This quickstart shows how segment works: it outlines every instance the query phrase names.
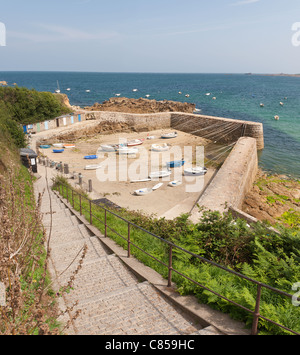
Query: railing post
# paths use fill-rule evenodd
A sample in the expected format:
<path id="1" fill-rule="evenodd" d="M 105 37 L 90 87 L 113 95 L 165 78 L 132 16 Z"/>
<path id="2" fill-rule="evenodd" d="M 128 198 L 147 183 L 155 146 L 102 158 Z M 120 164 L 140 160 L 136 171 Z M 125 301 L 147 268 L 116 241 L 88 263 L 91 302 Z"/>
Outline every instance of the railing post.
<path id="1" fill-rule="evenodd" d="M 80 216 L 82 216 L 82 201 L 81 194 L 79 194 L 79 199 L 80 203 L 79 201 L 80 205 Z"/>
<path id="2" fill-rule="evenodd" d="M 74 192 L 72 188 L 72 206 L 74 209 Z"/>
<path id="3" fill-rule="evenodd" d="M 258 323 L 260 314 L 259 312 L 260 308 L 260 304 L 261 294 L 262 285 L 259 283 L 257 287 L 257 292 L 256 305 L 255 309 L 253 322 L 252 325 L 252 330 L 251 335 L 257 335 L 258 333 Z"/>
<path id="4" fill-rule="evenodd" d="M 105 208 L 105 239 L 107 236 L 107 211 Z"/>
<path id="5" fill-rule="evenodd" d="M 131 255 L 130 244 L 131 244 L 130 237 L 130 223 L 128 223 L 128 255 L 127 255 L 129 259 Z"/>
<path id="6" fill-rule="evenodd" d="M 92 205 L 91 200 L 89 200 L 90 208 L 90 223 L 92 226 Z"/>
<path id="7" fill-rule="evenodd" d="M 68 190 L 68 186 L 66 186 L 66 190 L 67 196 L 66 195 L 67 199 L 67 202 L 69 202 Z"/>
<path id="8" fill-rule="evenodd" d="M 171 244 L 170 246 L 169 253 L 169 259 L 168 276 L 168 286 L 166 287 L 171 287 L 172 281 L 172 252 L 173 248 Z"/>

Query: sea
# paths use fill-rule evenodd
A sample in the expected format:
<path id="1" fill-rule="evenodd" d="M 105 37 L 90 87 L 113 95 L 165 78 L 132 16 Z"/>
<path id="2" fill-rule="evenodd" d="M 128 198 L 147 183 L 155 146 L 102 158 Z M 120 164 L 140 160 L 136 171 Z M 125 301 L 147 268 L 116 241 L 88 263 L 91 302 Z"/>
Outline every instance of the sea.
<path id="1" fill-rule="evenodd" d="M 10 87 L 15 83 L 19 86 L 40 91 L 54 92 L 59 87 L 62 93 L 67 94 L 71 104 L 82 107 L 91 106 L 96 102 L 101 103 L 117 95 L 130 98 L 146 98 L 158 100 L 169 100 L 194 103 L 200 114 L 257 122 L 261 122 L 264 127 L 265 149 L 259 153 L 259 166 L 268 173 L 285 175 L 300 180 L 300 77 L 245 74 L 200 74 L 144 73 L 103 73 L 81 72 L 0 72 L 0 81 L 6 81 Z M 279 120 L 275 120 L 274 116 L 279 116 Z"/>

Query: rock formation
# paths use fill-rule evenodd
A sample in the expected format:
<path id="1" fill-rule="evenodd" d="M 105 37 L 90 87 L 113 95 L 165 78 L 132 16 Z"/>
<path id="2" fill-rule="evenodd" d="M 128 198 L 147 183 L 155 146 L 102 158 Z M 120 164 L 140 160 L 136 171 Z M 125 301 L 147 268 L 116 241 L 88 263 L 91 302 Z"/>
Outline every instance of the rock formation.
<path id="1" fill-rule="evenodd" d="M 140 98 L 141 99 L 133 99 L 122 97 L 118 97 L 116 98 L 111 98 L 107 101 L 104 101 L 102 104 L 96 103 L 91 107 L 85 107 L 86 110 L 93 111 L 110 111 L 114 112 L 135 113 L 139 114 L 146 113 L 171 112 L 178 112 L 193 113 L 195 109 L 195 104 L 163 100 L 165 101 L 159 101 Z"/>

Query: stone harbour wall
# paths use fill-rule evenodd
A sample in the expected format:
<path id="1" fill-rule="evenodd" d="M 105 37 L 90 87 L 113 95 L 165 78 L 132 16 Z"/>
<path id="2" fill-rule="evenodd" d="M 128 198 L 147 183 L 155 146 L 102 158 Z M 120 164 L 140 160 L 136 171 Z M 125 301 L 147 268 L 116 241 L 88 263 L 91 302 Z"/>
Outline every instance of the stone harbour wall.
<path id="1" fill-rule="evenodd" d="M 260 150 L 264 148 L 264 140 L 263 125 L 259 123 L 225 118 L 193 114 L 175 113 L 171 113 L 171 127 L 177 130 L 203 137 L 221 144 L 228 144 L 236 142 L 241 137 L 252 137 L 256 139 L 257 143 L 257 149 Z"/>
<path id="2" fill-rule="evenodd" d="M 200 197 L 197 203 L 198 205 L 210 210 L 218 211 L 222 213 L 226 211 L 229 206 L 240 209 L 242 205 L 245 196 L 252 187 L 258 170 L 258 159 L 256 139 L 247 137 L 241 137 L 208 187 Z M 191 212 L 191 219 L 193 222 L 197 222 L 201 215 L 201 214 L 197 205 Z"/>

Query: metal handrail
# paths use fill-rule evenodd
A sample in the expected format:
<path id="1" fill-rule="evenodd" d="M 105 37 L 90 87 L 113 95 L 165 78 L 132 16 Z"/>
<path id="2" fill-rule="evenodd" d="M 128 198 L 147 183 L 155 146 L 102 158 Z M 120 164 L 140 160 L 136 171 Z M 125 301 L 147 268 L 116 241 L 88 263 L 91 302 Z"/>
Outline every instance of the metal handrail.
<path id="1" fill-rule="evenodd" d="M 262 288 L 266 288 L 272 291 L 289 298 L 292 299 L 292 295 L 268 285 L 260 282 L 216 263 L 187 250 L 171 242 L 164 239 L 134 223 L 100 205 L 96 204 L 87 197 L 72 189 L 72 206 L 75 207 L 74 193 L 76 193 L 79 198 L 79 203 L 80 215 L 82 215 L 82 209 L 88 213 L 90 217 L 90 224 L 93 225 L 93 217 L 105 226 L 105 237 L 107 237 L 107 228 L 124 240 L 127 241 L 128 247 L 128 259 L 131 255 L 130 247 L 133 246 L 162 265 L 168 268 L 168 287 L 171 287 L 172 281 L 172 272 L 176 273 L 188 280 L 234 305 L 252 314 L 253 314 L 253 319 L 251 335 L 258 335 L 258 324 L 259 318 L 263 319 L 271 323 L 296 335 L 300 335 L 299 333 L 261 315 L 259 311 L 260 307 L 261 294 Z M 173 248 L 178 249 L 202 261 L 210 264 L 218 268 L 235 275 L 236 276 L 244 279 L 257 285 L 257 293 L 255 309 L 254 311 L 243 306 L 210 289 L 173 268 L 172 261 Z M 168 265 L 150 254 L 130 241 L 130 231 L 132 226 L 160 240 L 164 243 L 169 245 L 169 263 Z M 107 223 L 107 212 L 128 224 L 128 233 L 127 238 L 123 236 L 112 228 Z M 105 220 L 103 221 L 94 215 L 92 213 L 92 204 L 105 211 Z M 62 188 L 61 192 L 59 188 L 59 192 L 63 197 L 63 187 L 66 187 L 66 195 L 68 203 L 69 203 L 68 185 L 61 182 L 57 182 Z M 85 198 L 89 203 L 89 210 L 82 207 L 82 198 Z"/>

